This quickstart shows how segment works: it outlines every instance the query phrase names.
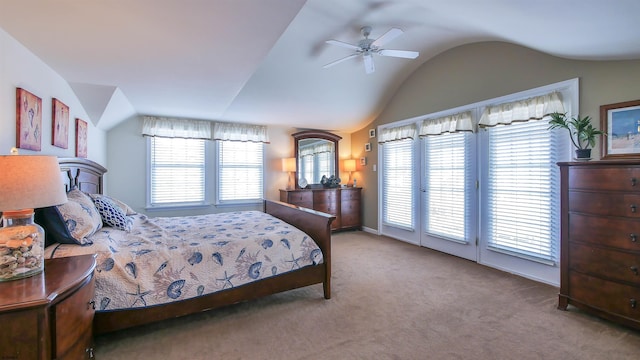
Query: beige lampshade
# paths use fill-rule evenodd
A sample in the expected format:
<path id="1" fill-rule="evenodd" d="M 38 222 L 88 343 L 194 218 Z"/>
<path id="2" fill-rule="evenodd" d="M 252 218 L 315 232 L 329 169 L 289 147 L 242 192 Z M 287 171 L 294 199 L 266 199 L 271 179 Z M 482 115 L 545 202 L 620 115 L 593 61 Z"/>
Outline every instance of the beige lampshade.
<path id="1" fill-rule="evenodd" d="M 13 155 L 2 155 L 0 159 L 0 212 L 39 208 L 62 204 L 67 202 L 67 198 L 61 175 L 57 157 L 53 156 Z"/>
<path id="2" fill-rule="evenodd" d="M 296 159 L 294 158 L 283 158 L 282 161 L 282 171 L 287 172 L 295 172 L 296 170 Z"/>
<path id="3" fill-rule="evenodd" d="M 349 172 L 357 171 L 356 170 L 356 160 L 354 159 L 346 159 L 343 164 L 344 170 L 344 171 Z"/>

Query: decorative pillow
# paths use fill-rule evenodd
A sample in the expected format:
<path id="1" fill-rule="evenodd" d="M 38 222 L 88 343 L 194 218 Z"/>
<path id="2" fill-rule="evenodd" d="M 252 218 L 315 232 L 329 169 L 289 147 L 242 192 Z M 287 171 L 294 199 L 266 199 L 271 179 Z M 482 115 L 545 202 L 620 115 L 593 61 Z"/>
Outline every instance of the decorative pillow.
<path id="1" fill-rule="evenodd" d="M 126 231 L 131 231 L 134 219 L 126 215 L 125 211 L 109 198 L 105 196 L 97 196 L 92 198 L 95 205 L 105 225 Z"/>
<path id="2" fill-rule="evenodd" d="M 68 202 L 62 205 L 39 209 L 36 213 L 36 222 L 45 228 L 45 238 L 49 237 L 53 239 L 46 239 L 47 244 L 54 242 L 85 245 L 92 242 L 87 238 L 102 227 L 102 219 L 90 197 L 78 190 L 73 190 L 67 193 Z"/>
<path id="3" fill-rule="evenodd" d="M 121 208 L 124 213 L 128 216 L 129 215 L 137 214 L 137 212 L 135 211 L 128 205 L 122 201 L 119 200 L 105 195 L 99 194 L 89 194 L 89 195 L 95 203 L 95 198 L 106 198 L 111 201 L 120 208 Z"/>

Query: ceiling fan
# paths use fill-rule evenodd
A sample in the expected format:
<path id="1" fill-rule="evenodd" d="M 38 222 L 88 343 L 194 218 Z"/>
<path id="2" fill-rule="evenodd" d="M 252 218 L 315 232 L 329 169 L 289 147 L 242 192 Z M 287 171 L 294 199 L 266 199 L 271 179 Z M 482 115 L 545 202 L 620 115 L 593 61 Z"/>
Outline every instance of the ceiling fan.
<path id="1" fill-rule="evenodd" d="M 415 51 L 397 50 L 390 50 L 380 48 L 403 33 L 402 29 L 396 28 L 392 28 L 377 39 L 368 39 L 372 29 L 369 25 L 361 28 L 361 32 L 364 38 L 355 45 L 336 40 L 327 40 L 326 43 L 347 48 L 355 51 L 355 53 L 348 56 L 329 63 L 323 66 L 323 68 L 328 68 L 342 62 L 359 56 L 363 56 L 365 70 L 367 74 L 373 73 L 375 70 L 373 59 L 373 54 L 384 56 L 414 59 L 419 56 L 419 52 Z"/>

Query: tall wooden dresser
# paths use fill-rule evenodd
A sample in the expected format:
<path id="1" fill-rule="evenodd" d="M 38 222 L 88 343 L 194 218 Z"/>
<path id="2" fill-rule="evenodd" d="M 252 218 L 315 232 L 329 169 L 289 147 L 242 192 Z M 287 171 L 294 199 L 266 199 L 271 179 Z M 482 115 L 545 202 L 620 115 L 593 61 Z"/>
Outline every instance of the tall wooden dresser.
<path id="1" fill-rule="evenodd" d="M 337 216 L 336 219 L 332 224 L 332 230 L 360 229 L 361 225 L 361 187 L 344 187 L 342 188 L 316 188 L 308 189 L 280 190 L 280 201 L 307 208 Z"/>
<path id="2" fill-rule="evenodd" d="M 640 161 L 624 161 L 603 161 L 560 163 L 561 175 L 562 232 L 561 239 L 561 284 L 558 308 L 565 310 L 569 304 L 601 317 L 632 327 L 640 329 Z"/>

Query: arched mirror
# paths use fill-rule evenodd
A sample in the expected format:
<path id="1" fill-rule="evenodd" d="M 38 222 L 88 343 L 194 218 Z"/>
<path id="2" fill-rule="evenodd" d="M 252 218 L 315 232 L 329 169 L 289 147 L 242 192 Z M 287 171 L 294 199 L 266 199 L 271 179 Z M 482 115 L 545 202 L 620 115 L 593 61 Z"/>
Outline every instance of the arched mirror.
<path id="1" fill-rule="evenodd" d="M 339 158 L 338 143 L 341 137 L 326 131 L 312 130 L 308 130 L 291 134 L 294 138 L 294 145 L 296 161 L 296 174 L 295 184 L 296 188 L 317 187 L 321 187 L 321 180 L 323 176 L 329 177 L 332 175 L 339 176 L 338 160 Z"/>

